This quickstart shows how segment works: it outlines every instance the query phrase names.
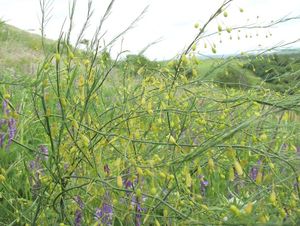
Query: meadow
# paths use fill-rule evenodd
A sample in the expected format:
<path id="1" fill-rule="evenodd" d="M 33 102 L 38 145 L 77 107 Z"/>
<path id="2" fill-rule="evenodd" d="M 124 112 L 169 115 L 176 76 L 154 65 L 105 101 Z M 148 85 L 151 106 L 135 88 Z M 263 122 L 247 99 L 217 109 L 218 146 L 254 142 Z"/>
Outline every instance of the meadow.
<path id="1" fill-rule="evenodd" d="M 0 21 L 0 96 L 2 108 L 0 112 L 0 225 L 213 225 L 217 224 L 232 225 L 300 225 L 300 170 L 299 166 L 300 148 L 300 54 L 298 50 L 293 53 L 278 52 L 222 58 L 202 59 L 193 54 L 194 48 L 169 61 L 152 61 L 141 55 L 130 55 L 126 57 L 113 59 L 106 49 L 99 49 L 99 43 L 94 43 L 96 49 L 77 49 L 62 35 L 56 42 L 27 33 Z"/>

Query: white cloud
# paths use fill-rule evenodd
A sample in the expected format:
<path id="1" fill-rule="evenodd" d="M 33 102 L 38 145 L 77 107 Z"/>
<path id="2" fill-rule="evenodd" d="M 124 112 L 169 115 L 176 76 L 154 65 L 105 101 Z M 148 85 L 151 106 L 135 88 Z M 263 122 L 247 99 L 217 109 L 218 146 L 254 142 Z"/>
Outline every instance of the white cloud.
<path id="1" fill-rule="evenodd" d="M 107 41 L 129 25 L 132 20 L 143 10 L 145 6 L 149 5 L 149 9 L 143 18 L 134 29 L 124 36 L 124 48 L 136 53 L 155 40 L 162 38 L 162 41 L 150 48 L 145 54 L 151 58 L 156 58 L 163 59 L 170 58 L 183 49 L 193 38 L 197 32 L 193 27 L 194 23 L 198 22 L 203 25 L 205 22 L 223 0 L 125 0 L 116 0 L 112 13 L 103 29 L 108 31 L 106 38 Z M 300 5 L 298 0 L 235 0 L 228 10 L 228 18 L 221 16 L 214 21 L 208 29 L 208 31 L 217 31 L 218 23 L 224 27 L 231 26 L 237 26 L 254 23 L 263 23 L 280 18 L 289 14 L 291 16 L 300 15 Z M 276 28 L 261 30 L 257 29 L 251 31 L 233 32 L 231 42 L 228 34 L 211 38 L 201 41 L 199 50 L 202 54 L 211 52 L 203 48 L 204 42 L 211 43 L 216 43 L 219 54 L 235 53 L 257 48 L 259 44 L 266 47 L 271 46 L 281 41 L 290 41 L 300 38 L 300 31 L 298 28 L 300 24 L 300 20 L 297 20 L 274 27 Z M 38 0 L 0 0 L 0 18 L 5 19 L 11 24 L 26 30 L 33 29 L 37 32 L 39 27 L 38 16 L 40 13 Z M 52 18 L 47 28 L 47 36 L 53 39 L 57 38 L 63 21 L 68 15 L 68 10 L 69 0 L 54 0 Z M 88 30 L 85 36 L 91 36 L 101 17 L 109 1 L 104 1 L 94 0 L 94 17 Z M 75 16 L 74 36 L 81 27 L 86 13 L 88 0 L 77 0 L 77 6 Z M 273 34 L 271 37 L 263 38 L 271 32 Z M 240 7 L 244 8 L 244 13 L 239 12 Z M 240 41 L 236 40 L 238 36 L 242 37 Z M 245 38 L 246 35 L 253 38 Z M 256 33 L 260 34 L 256 38 Z M 222 44 L 218 43 L 222 40 Z M 115 49 L 119 49 L 118 45 Z"/>

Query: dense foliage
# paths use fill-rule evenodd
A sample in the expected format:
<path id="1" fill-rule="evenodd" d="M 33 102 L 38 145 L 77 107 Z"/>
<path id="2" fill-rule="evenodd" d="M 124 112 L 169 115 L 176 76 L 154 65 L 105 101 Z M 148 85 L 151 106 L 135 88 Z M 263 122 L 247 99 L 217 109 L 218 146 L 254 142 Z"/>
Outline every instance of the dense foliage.
<path id="1" fill-rule="evenodd" d="M 294 55 L 262 55 L 257 57 L 216 59 L 205 60 L 197 57 L 194 50 L 183 54 L 167 62 L 152 61 L 141 55 L 130 55 L 121 59 L 113 59 L 106 48 L 100 49 L 99 42 L 95 49 L 76 49 L 62 35 L 56 44 L 55 51 L 39 46 L 43 51 L 34 73 L 12 73 L 4 67 L 0 80 L 0 98 L 1 102 L 0 121 L 0 224 L 7 225 L 155 225 L 273 224 L 300 225 L 300 171 L 299 167 L 300 143 L 300 114 L 299 59 Z M 228 16 L 221 8 L 215 14 Z"/>

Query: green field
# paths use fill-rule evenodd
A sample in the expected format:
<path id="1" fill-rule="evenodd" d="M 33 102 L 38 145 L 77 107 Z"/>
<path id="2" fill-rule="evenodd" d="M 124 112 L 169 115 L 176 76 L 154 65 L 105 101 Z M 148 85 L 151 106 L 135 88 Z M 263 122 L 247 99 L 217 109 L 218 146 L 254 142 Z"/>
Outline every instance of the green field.
<path id="1" fill-rule="evenodd" d="M 223 58 L 204 59 L 189 55 L 168 61 L 152 61 L 141 55 L 131 55 L 118 60 L 112 59 L 105 50 L 98 53 L 76 49 L 62 39 L 57 41 L 44 40 L 44 47 L 40 36 L 30 34 L 1 22 L 0 27 L 0 96 L 2 107 L 0 113 L 0 225 L 203 225 L 227 224 L 248 225 L 264 224 L 277 225 L 300 225 L 300 219 L 300 157 L 300 54 L 279 52 L 256 56 L 252 55 Z"/>

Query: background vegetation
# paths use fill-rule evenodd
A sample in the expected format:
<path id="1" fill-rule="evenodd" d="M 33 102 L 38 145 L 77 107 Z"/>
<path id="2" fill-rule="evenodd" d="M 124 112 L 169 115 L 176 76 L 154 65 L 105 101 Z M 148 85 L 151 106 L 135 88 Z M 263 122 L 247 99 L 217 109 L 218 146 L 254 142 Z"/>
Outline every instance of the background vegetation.
<path id="1" fill-rule="evenodd" d="M 0 95 L 2 106 L 0 122 L 0 221 L 2 225 L 186 225 L 213 224 L 275 224 L 298 225 L 300 217 L 299 193 L 300 109 L 300 54 L 279 52 L 223 58 L 203 59 L 196 55 L 194 46 L 203 33 L 205 25 L 185 52 L 170 61 L 152 61 L 141 55 L 129 55 L 113 59 L 110 55 L 108 46 L 100 47 L 99 41 L 89 42 L 85 50 L 76 48 L 67 41 L 70 33 L 62 34 L 57 41 L 51 41 L 39 36 L 29 34 L 1 22 L 0 29 Z M 226 15 L 224 10 L 231 1 L 226 1 L 212 16 L 211 20 Z M 104 17 L 110 13 L 110 4 Z"/>

